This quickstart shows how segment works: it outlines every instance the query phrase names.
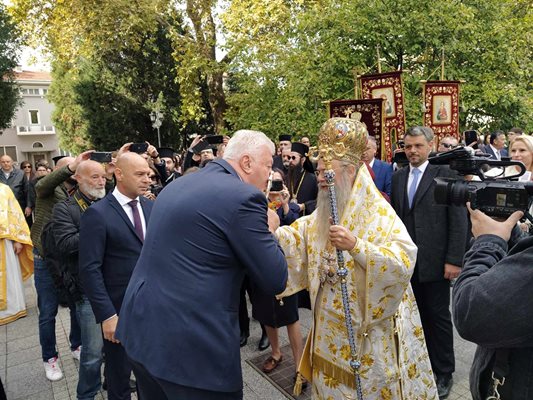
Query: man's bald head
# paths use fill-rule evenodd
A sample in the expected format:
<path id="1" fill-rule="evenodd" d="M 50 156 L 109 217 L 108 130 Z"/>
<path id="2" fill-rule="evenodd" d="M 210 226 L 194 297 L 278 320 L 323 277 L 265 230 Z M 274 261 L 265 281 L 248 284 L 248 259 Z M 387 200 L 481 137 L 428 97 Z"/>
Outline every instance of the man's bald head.
<path id="1" fill-rule="evenodd" d="M 71 157 L 63 157 L 57 162 L 54 168 L 54 170 L 62 168 L 74 162 L 75 160 L 75 158 Z"/>
<path id="2" fill-rule="evenodd" d="M 149 187 L 151 182 L 150 175 L 151 171 L 147 162 L 141 155 L 131 152 L 126 152 L 119 156 L 116 162 L 115 174 L 117 181 L 117 189 L 124 195 L 132 199 L 136 198 L 140 195 L 144 194 Z"/>
<path id="3" fill-rule="evenodd" d="M 103 165 L 92 160 L 81 161 L 77 168 L 74 177 L 77 181 L 79 186 L 79 190 L 86 196 L 93 200 L 103 198 L 105 195 L 106 171 Z"/>
<path id="4" fill-rule="evenodd" d="M 97 171 L 99 172 L 101 171 L 105 173 L 105 169 L 103 165 L 101 163 L 91 160 L 85 160 L 87 161 L 82 161 L 78 166 L 74 175 L 77 179 L 78 176 L 86 176 L 90 175 L 93 171 Z"/>
<path id="5" fill-rule="evenodd" d="M 2 155 L 0 158 L 0 162 L 2 170 L 6 172 L 10 172 L 13 168 L 13 162 L 12 158 L 8 155 Z"/>

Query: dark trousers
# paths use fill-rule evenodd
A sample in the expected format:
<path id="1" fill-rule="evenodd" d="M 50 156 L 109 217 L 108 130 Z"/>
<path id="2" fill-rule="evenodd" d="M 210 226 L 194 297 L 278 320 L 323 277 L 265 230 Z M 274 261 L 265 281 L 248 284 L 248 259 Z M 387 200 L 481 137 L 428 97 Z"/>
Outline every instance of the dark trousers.
<path id="1" fill-rule="evenodd" d="M 154 377 L 145 369 L 143 365 L 130 359 L 137 382 L 139 398 L 154 400 L 243 400 L 243 393 L 242 389 L 236 392 L 217 392 L 193 388 L 173 383 Z"/>
<path id="2" fill-rule="evenodd" d="M 109 400 L 131 400 L 131 389 L 129 383 L 132 368 L 129 360 L 126 355 L 125 351 L 121 344 L 116 344 L 104 339 L 105 364 L 104 375 L 106 380 L 108 397 Z"/>
<path id="3" fill-rule="evenodd" d="M 420 313 L 423 328 L 428 351 L 433 371 L 437 376 L 446 375 L 451 375 L 455 370 L 455 363 L 453 343 L 453 326 L 451 321 L 450 304 L 450 284 L 448 280 L 433 282 L 420 283 L 416 277 L 417 271 L 416 270 L 411 283 Z"/>

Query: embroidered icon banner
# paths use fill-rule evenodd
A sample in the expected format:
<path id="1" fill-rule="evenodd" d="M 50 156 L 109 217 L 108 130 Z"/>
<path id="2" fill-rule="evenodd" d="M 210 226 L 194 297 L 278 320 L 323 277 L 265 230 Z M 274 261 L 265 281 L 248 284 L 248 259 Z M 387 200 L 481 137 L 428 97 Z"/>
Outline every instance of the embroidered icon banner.
<path id="1" fill-rule="evenodd" d="M 423 125 L 432 128 L 439 141 L 446 136 L 453 136 L 460 140 L 459 123 L 459 91 L 460 81 L 428 81 L 423 83 L 424 87 L 423 93 L 424 95 L 424 118 Z"/>
<path id="2" fill-rule="evenodd" d="M 383 135 L 384 120 L 383 103 L 383 99 L 379 98 L 380 99 L 358 100 L 347 99 L 345 100 L 337 100 L 329 102 L 329 117 L 355 118 L 355 113 L 360 113 L 361 117 L 360 121 L 366 124 L 369 135 L 376 139 L 377 149 L 377 156 L 382 160 L 389 160 L 392 146 L 389 138 Z"/>
<path id="3" fill-rule="evenodd" d="M 405 113 L 403 93 L 402 72 L 399 71 L 385 73 L 364 75 L 359 78 L 361 87 L 361 97 L 364 99 L 383 99 L 383 111 L 385 119 L 384 126 L 384 135 L 390 142 L 392 146 L 398 139 L 403 138 L 405 131 Z"/>

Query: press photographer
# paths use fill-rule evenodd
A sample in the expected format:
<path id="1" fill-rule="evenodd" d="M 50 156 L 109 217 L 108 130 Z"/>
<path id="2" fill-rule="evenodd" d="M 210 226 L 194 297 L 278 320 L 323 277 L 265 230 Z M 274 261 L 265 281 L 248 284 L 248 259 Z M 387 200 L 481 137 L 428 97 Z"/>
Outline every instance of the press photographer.
<path id="1" fill-rule="evenodd" d="M 461 337 L 478 345 L 470 373 L 470 389 L 474 400 L 496 399 L 511 400 L 524 400 L 532 398 L 533 390 L 533 292 L 531 288 L 533 284 L 533 236 L 520 240 L 508 253 L 508 241 L 512 232 L 524 212 L 518 211 L 514 212 L 503 222 L 498 222 L 479 210 L 472 210 L 468 204 L 475 242 L 465 255 L 463 269 L 453 288 L 453 300 L 452 305 L 455 325 Z"/>

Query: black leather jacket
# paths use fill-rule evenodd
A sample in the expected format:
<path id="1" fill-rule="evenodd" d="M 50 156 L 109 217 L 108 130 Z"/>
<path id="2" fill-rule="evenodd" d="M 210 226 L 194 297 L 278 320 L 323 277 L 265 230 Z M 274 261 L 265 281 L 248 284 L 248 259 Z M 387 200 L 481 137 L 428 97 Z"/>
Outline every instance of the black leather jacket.
<path id="1" fill-rule="evenodd" d="M 482 235 L 475 240 L 472 246 L 465 255 L 463 270 L 453 287 L 453 312 L 455 325 L 460 335 L 467 340 L 478 344 L 470 374 L 470 388 L 474 400 L 485 400 L 490 385 L 496 352 L 503 348 L 508 350 L 508 372 L 505 383 L 499 390 L 502 399 L 524 400 L 533 398 L 533 237 L 528 237 L 519 241 L 507 254 L 508 243 L 496 235 Z"/>
<path id="2" fill-rule="evenodd" d="M 53 231 L 57 249 L 62 262 L 62 268 L 66 269 L 74 279 L 76 285 L 77 293 L 70 293 L 71 297 L 80 298 L 83 293 L 80 282 L 79 277 L 78 252 L 79 248 L 79 228 L 82 211 L 74 196 L 55 205 L 52 213 L 53 225 Z M 84 199 L 89 206 L 92 202 L 84 196 Z M 78 189 L 75 195 L 82 196 Z"/>

